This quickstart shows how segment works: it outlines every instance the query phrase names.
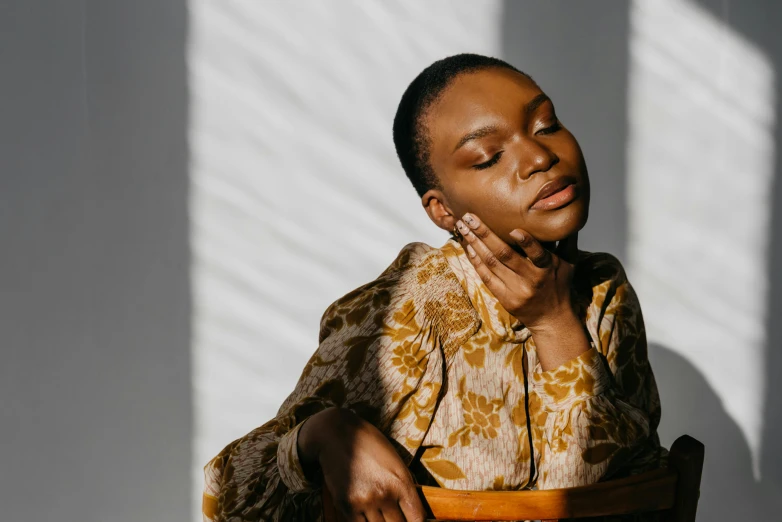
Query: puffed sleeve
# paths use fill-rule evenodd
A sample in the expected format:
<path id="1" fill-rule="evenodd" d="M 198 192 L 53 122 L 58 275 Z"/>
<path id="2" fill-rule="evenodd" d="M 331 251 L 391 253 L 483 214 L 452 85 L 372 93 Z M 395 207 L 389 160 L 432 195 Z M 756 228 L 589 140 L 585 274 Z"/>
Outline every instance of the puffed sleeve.
<path id="1" fill-rule="evenodd" d="M 660 418 L 660 404 L 654 376 L 648 360 L 646 334 L 639 301 L 618 259 L 608 254 L 602 254 L 591 267 L 598 274 L 613 273 L 612 277 L 595 285 L 592 290 L 594 295 L 587 314 L 586 325 L 592 339 L 590 349 L 556 369 L 543 371 L 538 363 L 532 374 L 533 388 L 542 423 L 539 435 L 538 488 L 545 489 L 582 485 L 659 466 L 663 452 L 656 431 Z"/>
<path id="2" fill-rule="evenodd" d="M 275 418 L 228 445 L 206 465 L 203 510 L 205 521 L 261 520 L 284 521 L 320 519 L 320 496 L 317 485 L 304 474 L 297 452 L 297 435 L 304 421 L 312 415 L 331 406 L 349 409 L 374 425 L 387 435 L 408 465 L 428 427 L 441 388 L 443 343 L 461 342 L 452 331 L 439 328 L 451 311 L 442 305 L 460 288 L 454 274 L 443 270 L 445 262 L 438 250 L 421 243 L 411 243 L 402 250 L 396 260 L 376 280 L 349 293 L 331 305 L 322 316 L 318 347 L 305 367 L 295 389 L 284 402 Z M 465 323 L 463 335 L 469 335 L 469 325 Z"/>

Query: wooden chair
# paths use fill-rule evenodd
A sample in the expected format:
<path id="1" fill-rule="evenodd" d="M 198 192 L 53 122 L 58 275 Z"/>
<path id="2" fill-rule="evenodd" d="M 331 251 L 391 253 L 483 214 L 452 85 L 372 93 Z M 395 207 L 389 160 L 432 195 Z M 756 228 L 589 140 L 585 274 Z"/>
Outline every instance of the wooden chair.
<path id="1" fill-rule="evenodd" d="M 462 491 L 426 486 L 418 486 L 425 507 L 434 520 L 465 521 L 480 521 L 551 520 L 660 511 L 664 522 L 695 522 L 705 446 L 694 438 L 685 435 L 678 438 L 671 447 L 668 467 L 633 476 L 580 487 L 550 490 L 500 491 Z M 328 491 L 323 487 L 324 522 L 338 522 L 337 514 Z"/>

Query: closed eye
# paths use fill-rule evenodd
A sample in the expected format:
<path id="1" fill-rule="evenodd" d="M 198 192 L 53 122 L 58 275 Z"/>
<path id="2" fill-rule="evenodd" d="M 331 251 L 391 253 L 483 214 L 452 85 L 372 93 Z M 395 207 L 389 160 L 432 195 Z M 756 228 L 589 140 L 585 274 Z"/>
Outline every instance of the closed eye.
<path id="1" fill-rule="evenodd" d="M 545 134 L 543 135 L 550 134 L 556 132 L 562 128 L 561 123 L 557 119 L 554 124 L 537 132 L 537 134 Z"/>
<path id="2" fill-rule="evenodd" d="M 492 166 L 498 162 L 504 151 L 498 151 L 492 158 L 485 162 L 480 164 L 473 165 L 472 169 L 481 170 L 486 169 Z"/>

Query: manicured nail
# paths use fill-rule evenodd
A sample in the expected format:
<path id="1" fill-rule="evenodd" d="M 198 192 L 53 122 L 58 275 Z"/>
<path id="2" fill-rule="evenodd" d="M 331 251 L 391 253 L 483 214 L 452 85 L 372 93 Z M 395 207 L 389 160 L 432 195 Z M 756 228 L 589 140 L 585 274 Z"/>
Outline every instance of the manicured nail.
<path id="1" fill-rule="evenodd" d="M 523 233 L 516 230 L 514 230 L 510 232 L 511 237 L 518 241 L 519 243 L 524 242 L 526 238 L 525 237 Z"/>
<path id="2" fill-rule="evenodd" d="M 469 243 L 466 247 L 467 252 L 470 257 L 475 257 L 476 255 L 476 253 L 472 246 Z"/>
<path id="3" fill-rule="evenodd" d="M 470 213 L 466 213 L 463 217 L 464 222 L 466 222 L 468 226 L 472 228 L 476 228 L 478 225 L 477 219 L 473 217 Z"/>
<path id="4" fill-rule="evenodd" d="M 456 224 L 459 231 L 464 235 L 466 235 L 469 231 L 469 230 L 465 224 L 460 220 L 458 220 Z"/>

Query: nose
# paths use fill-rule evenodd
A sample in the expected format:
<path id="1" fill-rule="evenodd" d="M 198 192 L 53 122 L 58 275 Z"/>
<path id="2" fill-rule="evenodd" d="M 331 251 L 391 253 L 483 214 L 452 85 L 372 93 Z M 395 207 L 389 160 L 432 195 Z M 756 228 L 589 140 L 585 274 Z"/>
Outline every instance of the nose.
<path id="1" fill-rule="evenodd" d="M 526 179 L 536 172 L 543 172 L 547 171 L 559 162 L 559 158 L 554 151 L 533 137 L 522 140 L 520 144 L 521 150 L 519 173 L 522 179 Z"/>

